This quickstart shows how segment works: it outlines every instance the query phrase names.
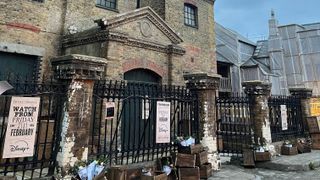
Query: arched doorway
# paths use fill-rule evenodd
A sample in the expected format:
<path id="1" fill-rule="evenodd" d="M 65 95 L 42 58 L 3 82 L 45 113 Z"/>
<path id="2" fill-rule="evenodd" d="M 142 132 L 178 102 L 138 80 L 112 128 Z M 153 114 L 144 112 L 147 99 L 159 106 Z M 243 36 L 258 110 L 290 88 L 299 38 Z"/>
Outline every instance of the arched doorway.
<path id="1" fill-rule="evenodd" d="M 146 69 L 134 69 L 129 71 L 124 74 L 124 79 L 129 81 L 133 81 L 157 83 L 161 83 L 161 76 L 160 76 L 154 72 L 150 70 Z"/>
<path id="2" fill-rule="evenodd" d="M 147 148 L 152 148 L 155 141 L 154 139 L 155 135 L 154 135 L 156 111 L 156 99 L 152 97 L 154 97 L 159 91 L 160 86 L 162 77 L 150 70 L 146 69 L 134 69 L 129 71 L 124 74 L 124 79 L 127 80 L 126 92 L 129 96 L 123 101 L 124 113 L 122 119 L 122 150 L 127 152 L 136 150 L 141 149 L 141 147 Z"/>

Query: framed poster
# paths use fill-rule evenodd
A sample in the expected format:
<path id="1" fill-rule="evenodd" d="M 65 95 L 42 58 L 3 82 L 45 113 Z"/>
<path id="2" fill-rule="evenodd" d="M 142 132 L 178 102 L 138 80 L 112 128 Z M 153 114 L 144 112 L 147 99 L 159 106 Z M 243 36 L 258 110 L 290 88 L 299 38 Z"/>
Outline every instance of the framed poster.
<path id="1" fill-rule="evenodd" d="M 3 151 L 3 158 L 9 158 L 26 157 L 33 156 L 34 152 L 34 148 L 36 133 L 38 116 L 40 100 L 40 97 L 12 97 L 9 114 L 4 146 Z"/>
<path id="2" fill-rule="evenodd" d="M 156 143 L 170 143 L 170 106 L 171 106 L 170 102 L 158 101 L 157 100 L 156 117 Z"/>

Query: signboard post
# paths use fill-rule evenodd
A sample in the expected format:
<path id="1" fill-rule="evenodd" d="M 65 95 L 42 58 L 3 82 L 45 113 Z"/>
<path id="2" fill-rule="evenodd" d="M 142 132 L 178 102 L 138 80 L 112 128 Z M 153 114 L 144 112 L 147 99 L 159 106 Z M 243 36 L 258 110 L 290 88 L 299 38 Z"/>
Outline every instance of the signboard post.
<path id="1" fill-rule="evenodd" d="M 3 158 L 9 158 L 26 157 L 33 156 L 34 152 L 35 136 L 36 135 L 37 123 L 39 108 L 40 101 L 40 97 L 12 97 L 8 119 L 8 123 L 6 133 L 4 146 L 3 151 Z"/>
<path id="2" fill-rule="evenodd" d="M 157 102 L 156 121 L 156 143 L 170 143 L 170 102 L 159 101 Z"/>
<path id="3" fill-rule="evenodd" d="M 287 115 L 287 109 L 286 105 L 280 105 L 281 116 L 282 130 L 288 130 L 288 126 Z"/>

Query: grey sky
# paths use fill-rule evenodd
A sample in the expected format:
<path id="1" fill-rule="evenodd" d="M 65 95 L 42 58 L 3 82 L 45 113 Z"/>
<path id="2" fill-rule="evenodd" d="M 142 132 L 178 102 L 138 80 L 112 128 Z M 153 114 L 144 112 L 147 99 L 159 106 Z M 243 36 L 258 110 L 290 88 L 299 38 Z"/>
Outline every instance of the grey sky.
<path id="1" fill-rule="evenodd" d="M 309 23 L 320 22 L 320 0 L 216 0 L 215 7 L 215 20 L 219 23 L 228 28 L 235 30 L 246 37 L 248 37 L 253 40 L 256 40 L 268 35 L 268 20 L 270 16 L 271 9 L 274 9 L 275 13 L 280 25 L 291 24 L 305 24 Z"/>

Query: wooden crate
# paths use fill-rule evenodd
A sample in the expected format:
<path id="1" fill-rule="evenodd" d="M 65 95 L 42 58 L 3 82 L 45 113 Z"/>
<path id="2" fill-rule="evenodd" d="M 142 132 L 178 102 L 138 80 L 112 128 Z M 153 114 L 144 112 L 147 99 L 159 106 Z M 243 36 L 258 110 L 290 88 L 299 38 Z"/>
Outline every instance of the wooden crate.
<path id="1" fill-rule="evenodd" d="M 248 167 L 254 167 L 255 165 L 254 157 L 254 153 L 252 149 L 244 149 L 243 152 L 243 166 Z"/>
<path id="2" fill-rule="evenodd" d="M 194 154 L 202 152 L 204 149 L 202 145 L 201 144 L 197 144 L 195 145 L 188 146 L 184 147 L 186 146 L 180 146 L 179 144 L 178 148 L 178 152 L 180 153 L 189 154 Z"/>
<path id="3" fill-rule="evenodd" d="M 294 155 L 298 154 L 298 151 L 296 146 L 291 147 L 281 146 L 281 154 L 284 155 Z"/>
<path id="4" fill-rule="evenodd" d="M 311 134 L 312 144 L 312 149 L 315 149 L 320 150 L 320 133 L 316 134 Z"/>
<path id="5" fill-rule="evenodd" d="M 303 143 L 298 142 L 296 146 L 297 146 L 298 153 L 307 153 L 311 152 L 311 148 L 310 145 Z"/>
<path id="6" fill-rule="evenodd" d="M 203 151 L 201 152 L 196 154 L 196 166 L 200 166 L 199 167 L 204 164 L 208 162 L 208 153 L 207 151 Z"/>
<path id="7" fill-rule="evenodd" d="M 138 168 L 125 166 L 115 166 L 110 168 L 108 172 L 108 179 L 114 180 L 112 179 L 119 180 L 140 180 L 142 175 L 142 168 Z"/>
<path id="8" fill-rule="evenodd" d="M 168 180 L 168 176 L 164 173 L 160 172 L 155 172 L 152 176 L 148 176 L 144 175 L 141 176 L 141 180 Z"/>
<path id="9" fill-rule="evenodd" d="M 195 167 L 196 157 L 196 155 L 194 154 L 189 154 L 177 153 L 176 156 L 175 166 L 180 167 Z"/>
<path id="10" fill-rule="evenodd" d="M 269 161 L 271 160 L 271 153 L 269 152 L 254 152 L 254 157 L 256 162 L 260 162 Z"/>
<path id="11" fill-rule="evenodd" d="M 207 163 L 200 166 L 200 178 L 203 179 L 207 179 L 212 176 L 213 168 L 212 170 L 212 165 L 211 163 Z"/>
<path id="12" fill-rule="evenodd" d="M 309 117 L 307 118 L 307 122 L 309 130 L 309 133 L 320 133 L 320 126 L 318 122 L 317 117 L 313 116 L 314 117 Z"/>
<path id="13" fill-rule="evenodd" d="M 200 174 L 199 167 L 196 167 L 192 168 L 179 168 L 178 170 L 178 174 L 179 180 L 200 180 Z"/>

